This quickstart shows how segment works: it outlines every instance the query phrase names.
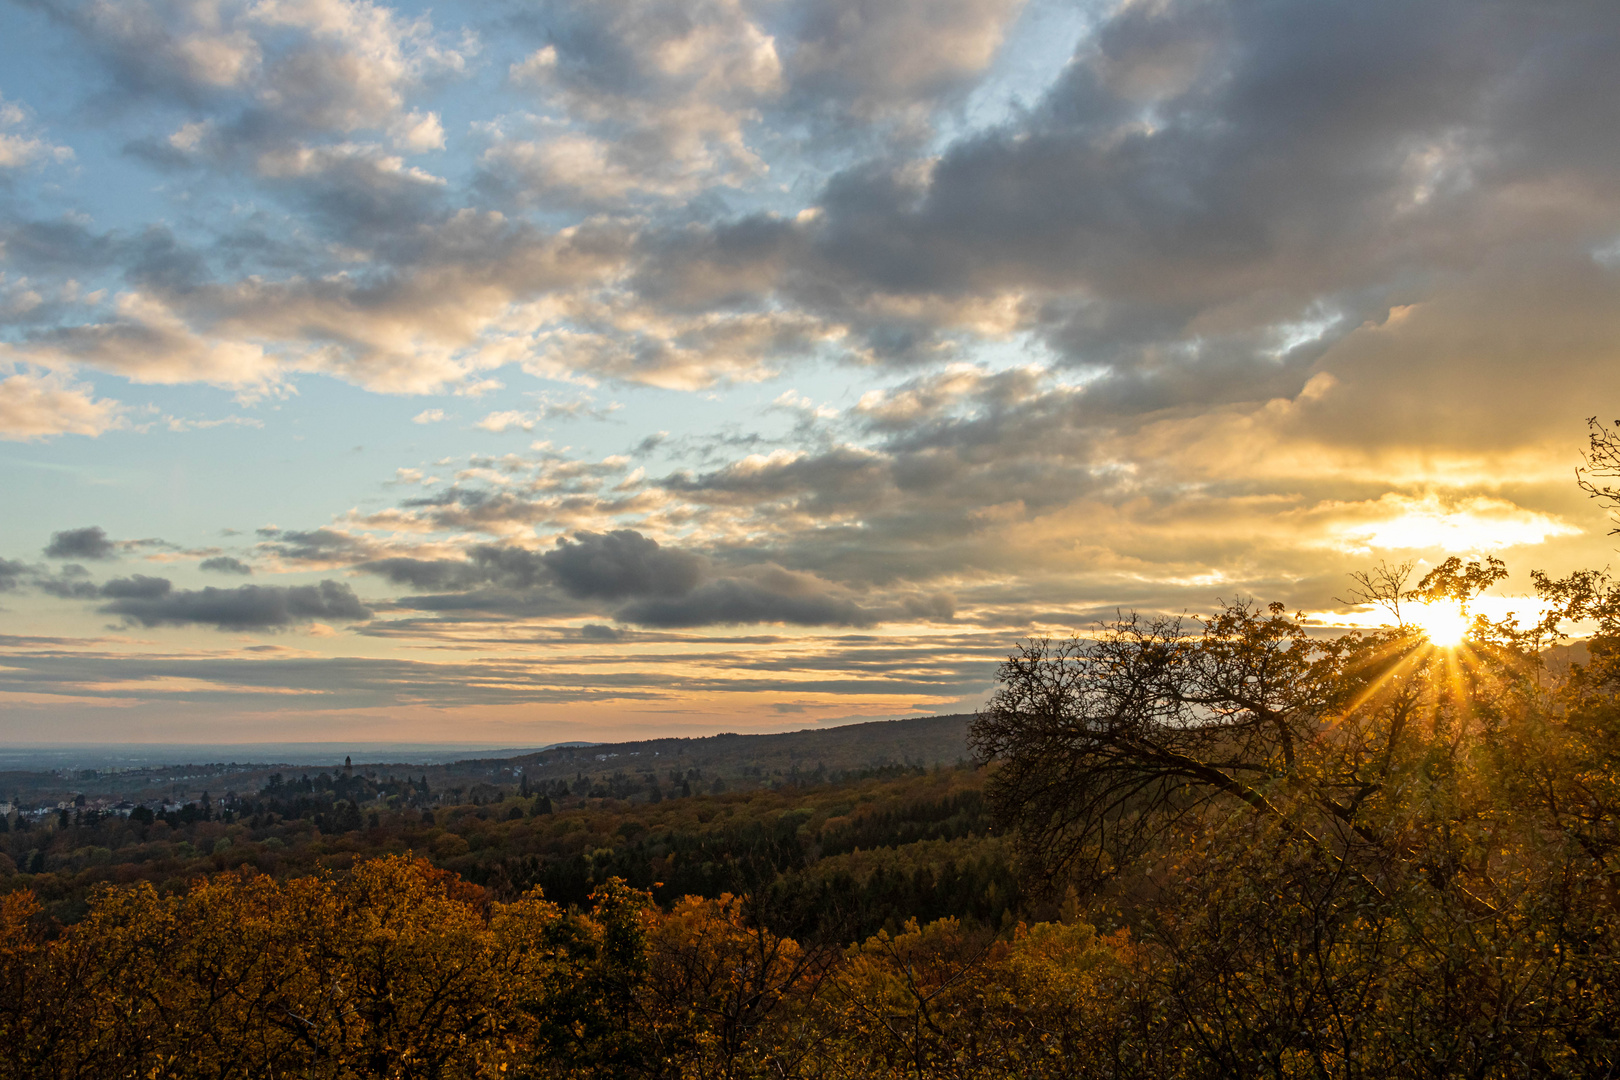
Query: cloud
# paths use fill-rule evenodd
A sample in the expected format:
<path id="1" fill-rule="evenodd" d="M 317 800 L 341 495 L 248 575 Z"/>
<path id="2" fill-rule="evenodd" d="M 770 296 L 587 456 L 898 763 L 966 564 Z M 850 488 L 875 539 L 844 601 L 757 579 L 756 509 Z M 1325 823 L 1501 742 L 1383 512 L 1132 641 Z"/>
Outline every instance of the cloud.
<path id="1" fill-rule="evenodd" d="M 614 296 L 603 302 L 580 305 L 572 327 L 546 330 L 543 350 L 523 364 L 528 373 L 553 378 L 584 372 L 667 389 L 690 390 L 705 388 L 723 380 L 743 382 L 763 380 L 776 374 L 781 361 L 809 358 L 843 334 L 843 330 L 804 313 L 792 311 L 712 312 L 697 316 L 672 315 L 641 304 L 634 297 Z"/>
<path id="2" fill-rule="evenodd" d="M 100 595 L 118 601 L 146 601 L 153 600 L 169 595 L 172 588 L 170 580 L 143 575 L 134 575 L 129 578 L 110 580 L 101 586 Z"/>
<path id="3" fill-rule="evenodd" d="M 65 162 L 74 159 L 73 151 L 68 147 L 55 145 L 28 130 L 29 112 L 19 104 L 0 96 L 0 172 L 19 169 L 42 160 Z"/>
<path id="4" fill-rule="evenodd" d="M 90 526 L 81 528 L 55 532 L 44 552 L 47 557 L 59 559 L 76 559 L 109 560 L 117 557 L 118 546 L 108 538 L 104 529 L 98 526 Z"/>
<path id="5" fill-rule="evenodd" d="M 747 124 L 783 90 L 782 68 L 774 37 L 736 0 L 615 0 L 609 3 L 551 3 L 543 14 L 551 42 L 509 67 L 512 83 L 531 90 L 549 115 L 526 123 L 499 125 L 483 160 L 485 183 L 522 200 L 562 206 L 609 206 L 633 200 L 680 198 L 715 184 L 738 188 L 765 175 L 769 169 L 747 141 Z"/>
<path id="6" fill-rule="evenodd" d="M 264 428 L 264 422 L 257 418 L 237 416 L 228 416 L 219 418 L 196 420 L 171 416 L 165 416 L 164 425 L 169 431 L 178 433 L 195 430 L 206 430 L 222 427 L 242 427 L 260 429 Z"/>
<path id="7" fill-rule="evenodd" d="M 682 472 L 666 478 L 663 483 L 668 489 L 703 502 L 756 504 L 768 501 L 780 506 L 808 496 L 814 505 L 804 504 L 801 508 L 811 512 L 830 512 L 835 505 L 868 504 L 888 493 L 890 464 L 883 453 L 860 446 L 839 445 L 818 453 L 803 451 L 780 450 L 767 454 L 751 454 L 711 472 L 695 476 Z"/>
<path id="8" fill-rule="evenodd" d="M 29 334 L 7 350 L 29 363 L 59 368 L 83 365 L 102 369 L 142 383 L 169 384 L 198 382 L 231 388 L 263 388 L 276 384 L 281 376 L 276 357 L 254 342 L 199 335 L 173 307 L 157 294 L 132 291 L 118 295 L 115 315 L 111 320 L 46 328 Z M 58 391 L 47 398 L 61 411 L 72 409 L 83 417 L 79 426 L 89 426 L 112 410 L 107 405 L 90 402 L 86 394 Z M 35 401 L 47 397 L 39 391 L 33 391 Z M 27 393 L 32 387 L 25 384 L 18 393 Z"/>
<path id="9" fill-rule="evenodd" d="M 22 334 L 8 351 L 19 360 L 47 367 L 92 366 L 147 383 L 203 382 L 257 394 L 276 392 L 297 372 L 331 375 L 380 392 L 421 394 L 459 386 L 480 373 L 520 359 L 554 374 L 563 368 L 565 336 L 552 340 L 549 330 L 584 304 L 583 297 L 622 263 L 631 232 L 622 224 L 602 223 L 548 234 L 497 213 L 462 212 L 442 221 L 420 222 L 411 211 L 395 222 L 413 238 L 401 266 L 391 267 L 385 251 L 371 274 L 333 268 L 332 273 L 210 281 L 199 278 L 200 254 L 167 243 L 161 261 L 147 257 L 135 287 L 115 296 L 112 311 L 74 324 L 41 328 Z M 702 364 L 686 355 L 629 357 L 605 365 L 599 374 L 656 380 L 665 368 Z M 375 207 L 365 199 L 351 207 L 355 228 L 373 245 L 389 233 L 367 217 Z"/>
<path id="10" fill-rule="evenodd" d="M 463 69 L 473 46 L 450 46 L 437 37 L 428 19 L 404 20 L 391 9 L 361 0 L 274 0 L 246 5 L 209 0 L 196 3 L 173 0 L 80 0 L 41 0 L 40 6 L 75 33 L 102 61 L 116 92 L 128 99 L 149 98 L 192 107 L 241 112 L 236 122 L 242 128 L 286 136 L 322 132 L 344 134 L 363 129 L 380 129 L 412 149 L 432 149 L 443 141 L 436 116 L 412 111 L 405 98 L 408 89 L 433 73 Z M 196 144 L 198 135 L 182 133 L 173 140 L 182 151 Z"/>
<path id="11" fill-rule="evenodd" d="M 123 408 L 118 401 L 94 398 L 91 387 L 70 381 L 59 375 L 18 373 L 0 381 L 0 440 L 29 441 L 65 434 L 97 436 L 118 426 Z M 0 345 L 0 357 L 4 356 L 4 347 Z"/>
<path id="12" fill-rule="evenodd" d="M 560 538 L 555 549 L 540 556 L 540 560 L 560 587 L 571 596 L 582 599 L 618 600 L 634 596 L 673 596 L 691 592 L 705 572 L 704 560 L 691 553 L 662 547 L 656 541 L 631 530 L 617 530 L 607 534 L 579 533 L 571 540 Z"/>
<path id="13" fill-rule="evenodd" d="M 882 121 L 923 129 L 932 112 L 951 103 L 974 86 L 999 51 L 1007 27 L 1025 4 L 1022 0 L 825 0 L 804 6 L 788 55 L 787 67 L 794 107 L 842 128 Z"/>
<path id="14" fill-rule="evenodd" d="M 284 587 L 246 585 L 231 589 L 175 590 L 167 579 L 139 576 L 109 581 L 102 586 L 99 594 L 110 601 L 97 609 L 103 613 L 121 616 L 128 622 L 148 627 L 199 624 L 226 630 L 276 629 L 311 620 L 356 621 L 372 618 L 372 613 L 346 584 L 325 579 L 317 585 Z"/>
<path id="15" fill-rule="evenodd" d="M 920 697 L 959 697 L 983 687 L 1001 656 L 999 644 L 971 637 L 910 639 L 855 645 L 844 658 L 820 653 L 785 658 L 776 639 L 718 638 L 713 653 L 694 657 L 688 650 L 648 657 L 652 678 L 623 672 L 620 650 L 603 650 L 601 642 L 571 632 L 568 638 L 584 647 L 569 654 L 429 661 L 381 657 L 314 657 L 280 646 L 257 646 L 247 655 L 85 652 L 74 665 L 62 665 L 56 656 L 19 652 L 0 671 L 0 694 L 43 696 L 55 716 L 68 714 L 75 699 L 146 705 L 165 716 L 193 704 L 217 732 L 221 706 L 251 714 L 266 710 L 311 711 L 324 729 L 336 710 L 418 706 L 478 708 L 516 706 L 528 712 L 547 705 L 568 705 L 568 723 L 578 725 L 578 706 L 607 701 L 676 705 L 691 695 L 760 694 L 787 687 L 797 700 L 819 700 L 823 707 L 853 695 L 881 708 L 896 698 L 891 711 L 902 711 Z M 45 645 L 86 644 L 32 639 Z"/>
<path id="16" fill-rule="evenodd" d="M 832 318 L 857 322 L 864 307 L 879 356 L 916 357 L 915 347 L 884 347 L 882 330 L 936 342 L 940 333 L 971 328 L 967 298 L 1020 297 L 1016 327 L 1031 330 L 1068 362 L 1109 372 L 1096 392 L 1119 412 L 1298 392 L 1320 350 L 1404 294 L 1455 286 L 1494 251 L 1584 250 L 1610 234 L 1617 205 L 1613 155 L 1596 154 L 1576 133 L 1607 122 L 1604 94 L 1573 91 L 1613 79 L 1587 43 L 1617 38 L 1614 13 L 1570 8 L 1554 18 L 1461 6 L 1166 3 L 1121 5 L 1102 21 L 1037 108 L 1005 125 L 962 138 L 929 163 L 864 161 L 831 180 L 805 226 L 815 257 L 786 272 L 783 287 Z M 904 311 L 932 311 L 910 326 L 880 308 Z M 1530 191 L 1569 190 L 1569 199 L 1521 199 Z"/>
<path id="17" fill-rule="evenodd" d="M 128 251 L 120 237 L 90 228 L 88 220 L 79 215 L 66 215 L 54 219 L 8 218 L 0 222 L 0 238 L 4 243 L 8 264 L 27 272 L 80 272 L 105 269 Z"/>
<path id="18" fill-rule="evenodd" d="M 319 566 L 342 566 L 376 553 L 380 546 L 369 538 L 325 527 L 311 530 L 283 530 L 272 526 L 256 530 L 261 539 L 258 546 L 261 550 L 278 558 L 297 563 L 312 564 Z"/>
<path id="19" fill-rule="evenodd" d="M 253 571 L 250 565 L 234 557 L 228 556 L 216 556 L 202 560 L 199 564 L 199 569 L 212 572 L 237 575 L 250 575 Z"/>
<path id="20" fill-rule="evenodd" d="M 544 402 L 540 408 L 533 410 L 505 410 L 490 413 L 473 425 L 477 428 L 494 433 L 501 433 L 515 429 L 528 432 L 551 420 L 580 418 L 603 419 L 614 409 L 594 409 L 588 396 L 565 402 Z"/>
<path id="21" fill-rule="evenodd" d="M 492 544 L 477 544 L 469 548 L 464 559 L 427 559 L 396 555 L 355 564 L 356 570 L 381 576 L 394 583 L 428 591 L 473 590 L 483 586 L 492 586 L 498 591 L 513 593 L 533 590 L 553 581 L 553 574 L 543 553 L 520 547 Z"/>
<path id="22" fill-rule="evenodd" d="M 1420 499 L 1386 493 L 1374 503 L 1331 504 L 1316 508 L 1312 513 L 1333 519 L 1327 542 L 1351 553 L 1364 554 L 1374 550 L 1443 550 L 1460 554 L 1490 552 L 1509 547 L 1540 544 L 1553 537 L 1579 534 L 1580 530 L 1552 515 L 1527 510 L 1506 500 L 1477 496 L 1451 502 L 1432 494 Z"/>
<path id="23" fill-rule="evenodd" d="M 0 592 L 16 590 L 33 572 L 31 567 L 22 562 L 0 558 Z"/>
<path id="24" fill-rule="evenodd" d="M 839 596 L 825 584 L 807 575 L 789 572 L 778 567 L 764 567 L 748 578 L 722 578 L 675 596 L 649 596 L 630 603 L 616 613 L 621 621 L 656 627 L 689 627 L 719 624 L 783 623 L 808 626 L 868 626 L 882 620 L 846 597 Z"/>
<path id="25" fill-rule="evenodd" d="M 698 555 L 660 546 L 657 542 L 629 529 L 608 534 L 578 533 L 574 539 L 559 538 L 555 548 L 544 552 L 508 545 L 480 544 L 469 547 L 465 559 L 426 559 L 398 556 L 360 562 L 354 568 L 424 591 L 469 590 L 488 585 L 513 592 L 556 586 L 569 596 L 583 600 L 619 600 L 636 595 L 671 595 L 689 591 L 702 576 L 707 563 Z"/>
<path id="26" fill-rule="evenodd" d="M 354 569 L 382 577 L 395 584 L 406 585 L 419 590 L 438 591 L 471 587 L 485 579 L 471 562 L 460 560 L 430 560 L 399 556 L 395 556 L 356 564 Z"/>
<path id="27" fill-rule="evenodd" d="M 1005 409 L 1033 400 L 1041 392 L 1046 373 L 1039 368 L 1028 367 L 992 372 L 971 365 L 955 364 L 941 372 L 912 379 L 897 387 L 867 391 L 857 402 L 855 409 L 869 429 L 877 431 L 905 432 L 938 422 L 960 406 Z"/>
<path id="28" fill-rule="evenodd" d="M 412 422 L 418 424 L 428 424 L 442 421 L 445 417 L 445 412 L 441 409 L 435 408 L 423 411 L 412 418 Z"/>
<path id="29" fill-rule="evenodd" d="M 916 597 L 882 609 L 865 608 L 835 584 L 769 564 L 722 568 L 702 554 L 669 547 L 631 529 L 606 533 L 579 532 L 545 551 L 490 544 L 473 546 L 465 560 L 394 557 L 359 564 L 354 568 L 436 595 L 412 597 L 402 603 L 427 611 L 562 614 L 571 608 L 551 596 L 553 589 L 574 601 L 573 610 L 610 612 L 618 621 L 656 627 L 689 627 L 718 624 L 785 623 L 800 625 L 867 626 L 897 618 L 950 618 L 954 603 L 945 596 Z"/>
<path id="30" fill-rule="evenodd" d="M 13 355 L 63 369 L 86 364 L 152 383 L 204 381 L 250 393 L 275 392 L 300 372 L 329 374 L 379 391 L 419 393 L 469 385 L 512 361 L 541 377 L 614 378 L 683 390 L 760 377 L 827 355 L 869 364 L 934 365 L 967 359 L 982 341 L 1027 341 L 1093 376 L 1092 408 L 1122 416 L 1205 402 L 1250 401 L 1297 395 L 1323 352 L 1362 324 L 1436 289 L 1462 293 L 1493 252 L 1560 249 L 1583 258 L 1613 241 L 1615 162 L 1573 131 L 1602 129 L 1604 96 L 1572 88 L 1609 85 L 1597 43 L 1617 37 L 1611 14 L 1568 9 L 1546 17 L 1467 6 L 1329 5 L 1127 4 L 1100 15 L 1057 82 L 1029 108 L 917 156 L 901 146 L 865 147 L 851 117 L 934 115 L 987 71 L 1019 4 L 994 0 L 930 4 L 829 0 L 770 19 L 726 0 L 553 4 L 512 24 L 535 48 L 503 66 L 544 115 L 491 120 L 488 172 L 522 148 L 545 174 L 476 193 L 413 164 L 385 136 L 425 147 L 441 128 L 409 98 L 433 76 L 466 72 L 472 46 L 449 44 L 433 26 L 366 3 L 309 0 L 239 9 L 208 4 L 52 5 L 134 93 L 187 102 L 211 114 L 175 133 L 177 153 L 200 155 L 214 138 L 233 144 L 318 237 L 281 274 L 220 274 L 210 252 L 176 250 L 163 274 L 130 237 L 81 239 L 55 255 L 39 239 L 6 241 L 29 259 L 103 256 L 142 262 L 112 310 L 19 336 Z M 840 173 L 804 172 L 786 210 L 763 165 L 797 161 L 781 141 L 808 110 L 830 110 Z M 682 200 L 619 217 L 587 216 L 574 202 L 645 198 Z M 495 208 L 532 195 L 558 208 L 544 229 Z M 688 207 L 694 191 L 731 183 L 744 198 Z M 577 157 L 580 178 L 556 172 Z"/>

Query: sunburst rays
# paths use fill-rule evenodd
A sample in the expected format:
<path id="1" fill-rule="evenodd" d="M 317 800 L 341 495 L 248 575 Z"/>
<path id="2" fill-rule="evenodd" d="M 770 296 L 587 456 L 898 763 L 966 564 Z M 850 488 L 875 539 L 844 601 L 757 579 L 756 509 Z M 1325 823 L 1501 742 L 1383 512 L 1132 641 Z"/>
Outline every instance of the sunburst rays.
<path id="1" fill-rule="evenodd" d="M 1453 602 L 1443 600 L 1409 606 L 1410 618 L 1413 625 L 1420 629 L 1431 644 L 1438 648 L 1451 650 L 1462 646 L 1469 632 L 1472 620 L 1461 606 Z"/>

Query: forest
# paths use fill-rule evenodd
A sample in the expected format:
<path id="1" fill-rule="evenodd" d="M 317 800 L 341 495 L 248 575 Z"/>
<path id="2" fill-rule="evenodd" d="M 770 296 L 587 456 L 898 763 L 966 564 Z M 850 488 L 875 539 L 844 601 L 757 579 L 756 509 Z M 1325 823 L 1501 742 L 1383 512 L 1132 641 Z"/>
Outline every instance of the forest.
<path id="1" fill-rule="evenodd" d="M 746 894 L 772 906 L 773 925 L 792 934 L 851 938 L 901 926 L 909 918 L 957 917 L 997 924 L 1012 919 L 1022 903 L 1007 844 L 993 829 L 984 794 L 985 771 L 969 766 L 886 765 L 834 780 L 734 787 L 724 792 L 681 795 L 702 777 L 669 784 L 671 796 L 649 799 L 645 778 L 614 774 L 577 783 L 577 796 L 565 781 L 535 794 L 520 782 L 475 803 L 444 806 L 424 780 L 337 772 L 286 778 L 272 773 L 262 792 L 221 805 L 194 802 L 164 814 L 138 809 L 129 817 L 65 810 L 51 828 L 16 829 L 0 837 L 0 867 L 23 871 L 0 879 L 0 891 L 30 890 L 46 916 L 65 925 L 83 921 L 96 888 L 148 881 L 160 895 L 178 895 L 203 878 L 229 870 L 261 873 L 280 878 L 349 872 L 357 863 L 388 854 L 418 856 L 480 888 L 492 901 L 513 901 L 535 887 L 561 905 L 587 906 L 592 892 L 615 877 L 668 905 L 687 895 Z"/>

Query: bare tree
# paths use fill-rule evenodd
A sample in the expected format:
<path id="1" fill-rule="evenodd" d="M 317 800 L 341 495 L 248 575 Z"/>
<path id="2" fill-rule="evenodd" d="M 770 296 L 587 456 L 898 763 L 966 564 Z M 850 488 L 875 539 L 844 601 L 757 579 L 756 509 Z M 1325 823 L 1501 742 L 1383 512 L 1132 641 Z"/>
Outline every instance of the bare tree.
<path id="1" fill-rule="evenodd" d="M 1615 420 L 1612 428 L 1606 427 L 1595 416 L 1588 418 L 1589 438 L 1588 450 L 1583 454 L 1584 465 L 1576 469 L 1577 485 L 1591 497 L 1600 500 L 1612 516 L 1620 507 L 1620 488 L 1600 481 L 1620 479 L 1620 420 Z M 1616 518 L 1618 527 L 1610 530 L 1610 535 L 1620 535 L 1620 518 Z"/>
<path id="2" fill-rule="evenodd" d="M 1342 650 L 1315 643 L 1279 603 L 1263 609 L 1238 601 L 1207 621 L 1201 634 L 1189 633 L 1182 619 L 1123 617 L 1093 639 L 1029 641 L 1000 668 L 1000 687 L 970 728 L 970 741 L 981 758 L 1000 760 L 989 790 L 998 815 L 1016 827 L 1024 863 L 1055 887 L 1071 876 L 1098 881 L 1149 849 L 1163 830 L 1213 800 L 1242 804 L 1317 847 L 1322 841 L 1274 801 L 1279 786 L 1299 782 L 1299 746 L 1315 736 L 1325 714 L 1337 703 Z"/>

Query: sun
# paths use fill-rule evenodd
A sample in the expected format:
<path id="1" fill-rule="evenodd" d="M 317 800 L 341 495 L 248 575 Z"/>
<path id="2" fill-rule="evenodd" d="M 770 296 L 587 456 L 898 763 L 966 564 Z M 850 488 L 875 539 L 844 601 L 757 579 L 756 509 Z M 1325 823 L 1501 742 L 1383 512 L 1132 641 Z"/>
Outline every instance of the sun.
<path id="1" fill-rule="evenodd" d="M 1424 632 L 1430 643 L 1439 648 L 1454 648 L 1461 644 L 1472 622 L 1456 603 L 1447 601 L 1438 601 L 1413 606 L 1411 621 Z"/>

